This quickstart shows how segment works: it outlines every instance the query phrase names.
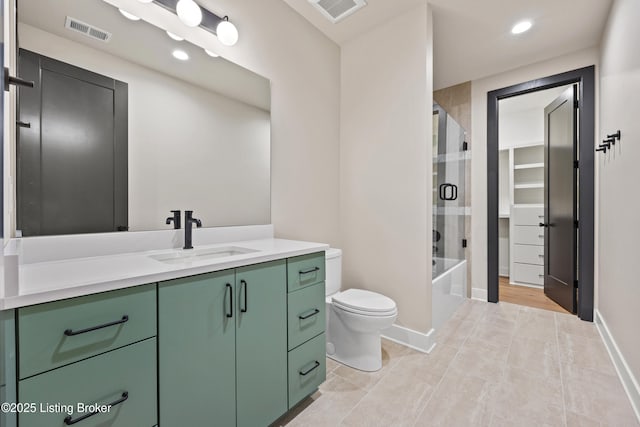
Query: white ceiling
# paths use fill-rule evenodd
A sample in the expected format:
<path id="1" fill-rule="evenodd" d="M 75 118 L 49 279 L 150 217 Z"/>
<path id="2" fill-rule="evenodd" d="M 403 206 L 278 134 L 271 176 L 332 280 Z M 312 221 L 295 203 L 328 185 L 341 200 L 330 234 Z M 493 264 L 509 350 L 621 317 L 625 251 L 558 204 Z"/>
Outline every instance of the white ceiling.
<path id="1" fill-rule="evenodd" d="M 306 0 L 284 0 L 287 4 L 310 22 L 328 37 L 339 45 L 370 29 L 376 25 L 384 21 L 390 17 L 396 16 L 425 1 L 426 0 L 367 0 L 367 5 L 334 25 Z"/>
<path id="2" fill-rule="evenodd" d="M 565 85 L 559 87 L 533 92 L 500 100 L 499 103 L 499 113 L 502 117 L 503 114 L 509 114 L 532 110 L 543 111 L 546 106 L 550 104 L 564 91 L 572 85 Z"/>
<path id="3" fill-rule="evenodd" d="M 438 89 L 480 78 L 598 45 L 612 0 L 428 0 L 432 6 L 434 23 L 434 88 Z M 411 8 L 425 0 L 369 0 L 367 6 L 337 24 L 332 24 L 305 0 L 283 0 L 336 43 L 341 44 L 359 35 L 378 24 Z M 518 36 L 511 35 L 510 29 L 517 21 L 530 18 L 534 23 L 532 30 Z"/>

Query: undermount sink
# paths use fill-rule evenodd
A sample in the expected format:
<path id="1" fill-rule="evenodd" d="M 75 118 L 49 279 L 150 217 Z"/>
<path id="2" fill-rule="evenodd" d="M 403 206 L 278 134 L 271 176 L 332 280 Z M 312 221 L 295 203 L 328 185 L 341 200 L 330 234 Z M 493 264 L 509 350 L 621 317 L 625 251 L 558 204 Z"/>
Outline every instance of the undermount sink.
<path id="1" fill-rule="evenodd" d="M 149 255 L 149 257 L 157 261 L 169 264 L 177 264 L 197 262 L 207 260 L 257 252 L 257 250 L 247 248 L 232 246 L 227 247 L 223 247 L 207 249 L 177 250 L 167 253 L 153 255 Z"/>

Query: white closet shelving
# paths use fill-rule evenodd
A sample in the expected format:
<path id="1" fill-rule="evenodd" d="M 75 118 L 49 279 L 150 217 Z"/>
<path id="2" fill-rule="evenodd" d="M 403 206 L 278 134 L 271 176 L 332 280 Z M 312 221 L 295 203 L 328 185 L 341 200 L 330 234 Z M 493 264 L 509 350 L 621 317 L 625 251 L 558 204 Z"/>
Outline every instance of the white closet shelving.
<path id="1" fill-rule="evenodd" d="M 542 286 L 542 275 L 544 267 L 544 229 L 538 226 L 538 222 L 544 222 L 544 143 L 541 141 L 507 148 L 499 150 L 499 211 L 500 275 L 509 276 L 511 283 L 529 286 Z"/>

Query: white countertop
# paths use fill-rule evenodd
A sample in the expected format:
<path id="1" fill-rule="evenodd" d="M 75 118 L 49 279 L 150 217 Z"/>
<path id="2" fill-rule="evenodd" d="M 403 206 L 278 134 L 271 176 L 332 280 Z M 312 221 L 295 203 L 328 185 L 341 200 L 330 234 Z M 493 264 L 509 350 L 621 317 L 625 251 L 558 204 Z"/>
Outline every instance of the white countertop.
<path id="1" fill-rule="evenodd" d="M 170 264 L 153 259 L 149 256 L 182 250 L 180 249 L 157 250 L 80 258 L 75 258 L 26 264 L 19 265 L 19 276 L 17 294 L 0 299 L 0 310 L 4 310 L 134 286 L 233 268 L 326 250 L 330 247 L 326 244 L 270 238 L 266 239 L 231 242 L 197 246 L 198 251 L 217 248 L 234 247 L 251 249 L 256 252 L 193 261 L 188 263 Z"/>

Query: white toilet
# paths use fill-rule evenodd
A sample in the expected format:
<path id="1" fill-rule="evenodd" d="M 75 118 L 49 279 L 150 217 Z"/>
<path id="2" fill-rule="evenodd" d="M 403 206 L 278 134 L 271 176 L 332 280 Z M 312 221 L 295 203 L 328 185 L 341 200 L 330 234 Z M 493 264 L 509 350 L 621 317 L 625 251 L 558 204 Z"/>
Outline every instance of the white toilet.
<path id="1" fill-rule="evenodd" d="M 382 366 L 381 343 L 380 335 L 382 330 L 391 326 L 397 317 L 397 310 L 395 302 L 391 299 L 378 293 L 357 289 L 351 289 L 340 292 L 341 284 L 341 250 L 332 248 L 326 251 L 326 298 L 327 344 L 326 348 L 327 356 L 348 366 L 364 371 L 378 371 Z"/>

